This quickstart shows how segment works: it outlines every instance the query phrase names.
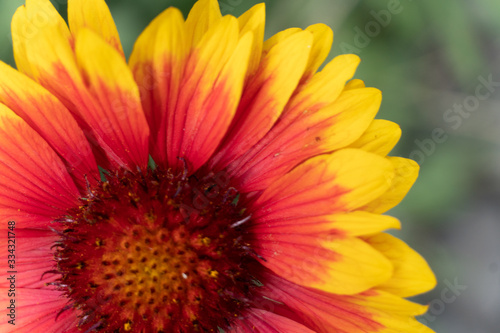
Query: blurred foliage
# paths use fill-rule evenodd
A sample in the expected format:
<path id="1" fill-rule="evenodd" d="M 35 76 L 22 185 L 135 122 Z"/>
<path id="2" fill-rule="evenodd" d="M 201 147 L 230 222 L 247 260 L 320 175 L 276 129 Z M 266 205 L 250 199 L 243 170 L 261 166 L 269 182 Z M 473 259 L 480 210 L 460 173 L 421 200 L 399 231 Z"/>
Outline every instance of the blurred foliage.
<path id="1" fill-rule="evenodd" d="M 335 32 L 335 42 L 330 56 L 353 51 L 363 59 L 355 77 L 365 80 L 366 84 L 383 90 L 384 99 L 378 118 L 389 119 L 401 125 L 404 136 L 392 154 L 408 157 L 419 153 L 424 153 L 421 163 L 421 176 L 407 198 L 392 213 L 404 220 L 406 240 L 415 248 L 428 256 L 439 277 L 460 264 L 449 257 L 447 245 L 440 237 L 450 231 L 458 212 L 465 210 L 481 197 L 497 194 L 500 175 L 492 166 L 491 160 L 500 160 L 498 126 L 498 93 L 480 106 L 462 125 L 455 129 L 442 118 L 445 112 L 475 92 L 479 76 L 499 78 L 500 30 L 500 2 L 496 0 L 440 0 L 402 1 L 392 0 L 349 1 L 331 0 L 265 0 L 267 9 L 266 37 L 286 28 L 296 26 L 304 28 L 311 24 L 322 22 L 332 27 Z M 107 0 L 121 35 L 125 52 L 129 54 L 138 35 L 156 15 L 169 6 L 177 6 L 186 16 L 195 0 Z M 9 34 L 10 17 L 23 0 L 0 1 L 0 59 L 13 65 L 12 50 Z M 224 14 L 239 15 L 260 0 L 220 0 L 221 8 Z M 434 128 L 442 128 L 447 134 L 447 142 L 436 144 L 432 153 L 426 154 L 417 143 L 431 139 Z M 54 4 L 65 15 L 65 0 L 53 0 Z M 430 323 L 446 332 L 446 323 Z M 490 185 L 481 189 L 480 182 Z M 436 291 L 431 297 L 439 297 Z"/>

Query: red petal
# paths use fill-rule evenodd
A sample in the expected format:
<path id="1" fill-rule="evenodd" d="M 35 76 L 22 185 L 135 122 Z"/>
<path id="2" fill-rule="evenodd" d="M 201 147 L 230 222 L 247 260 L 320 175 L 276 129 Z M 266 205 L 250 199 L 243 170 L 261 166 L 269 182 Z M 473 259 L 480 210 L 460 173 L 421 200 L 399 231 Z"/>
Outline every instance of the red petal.
<path id="1" fill-rule="evenodd" d="M 15 325 L 9 324 L 7 315 L 10 310 L 5 306 L 0 307 L 0 315 L 3 319 L 0 323 L 0 331 L 5 332 L 28 333 L 60 333 L 79 332 L 76 328 L 78 320 L 75 311 L 71 308 L 57 316 L 68 303 L 67 299 L 61 295 L 61 291 L 20 288 L 16 290 L 16 316 Z M 4 305 L 11 301 L 7 297 L 8 293 L 8 289 L 0 288 L 0 303 Z"/>
<path id="2" fill-rule="evenodd" d="M 300 324 L 290 319 L 261 309 L 253 309 L 248 311 L 243 318 L 238 318 L 236 322 L 231 328 L 230 332 L 237 333 L 313 333 L 315 332 Z"/>
<path id="3" fill-rule="evenodd" d="M 40 288 L 45 287 L 45 283 L 54 281 L 60 275 L 48 274 L 43 275 L 44 273 L 54 269 L 55 265 L 51 248 L 55 241 L 60 238 L 52 231 L 39 230 L 33 229 L 14 229 L 15 238 L 12 238 L 16 243 L 9 242 L 7 237 L 0 238 L 0 244 L 1 248 L 7 249 L 9 244 L 15 244 L 16 248 L 15 259 L 16 283 L 16 287 L 21 288 Z M 6 271 L 13 271 L 8 266 L 8 252 L 4 250 L 0 256 L 0 287 L 8 288 L 10 283 L 7 279 L 10 274 Z"/>
<path id="4" fill-rule="evenodd" d="M 51 220 L 63 214 L 71 207 L 76 206 L 79 193 L 63 163 L 56 154 L 43 139 L 20 118 L 0 103 L 0 136 L 3 140 L 0 144 L 0 216 L 3 221 L 15 220 L 20 228 L 39 227 L 46 227 Z"/>

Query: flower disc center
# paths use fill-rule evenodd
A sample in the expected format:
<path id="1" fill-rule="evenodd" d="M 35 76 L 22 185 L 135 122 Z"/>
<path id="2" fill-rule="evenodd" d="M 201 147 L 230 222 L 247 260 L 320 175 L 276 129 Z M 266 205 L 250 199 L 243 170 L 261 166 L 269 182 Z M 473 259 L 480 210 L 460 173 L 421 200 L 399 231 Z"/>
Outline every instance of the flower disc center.
<path id="1" fill-rule="evenodd" d="M 61 220 L 64 226 L 56 251 L 57 269 L 61 276 L 57 284 L 73 301 L 73 306 L 81 312 L 80 328 L 85 331 L 91 329 L 104 332 L 199 332 L 216 330 L 227 326 L 246 309 L 248 296 L 255 285 L 245 266 L 255 260 L 242 236 L 241 221 L 248 220 L 238 202 L 238 194 L 234 188 L 226 188 L 212 175 L 199 182 L 200 177 L 175 176 L 168 171 L 155 170 L 144 173 L 133 173 L 123 170 L 107 176 L 107 180 L 90 189 L 88 198 L 83 199 L 80 207 L 73 209 Z"/>

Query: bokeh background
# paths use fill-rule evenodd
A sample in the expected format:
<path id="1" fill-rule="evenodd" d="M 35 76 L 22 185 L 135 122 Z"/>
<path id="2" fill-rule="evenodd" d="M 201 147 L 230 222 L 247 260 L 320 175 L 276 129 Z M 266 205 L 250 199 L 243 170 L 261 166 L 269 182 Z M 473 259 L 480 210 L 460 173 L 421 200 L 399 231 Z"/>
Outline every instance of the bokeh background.
<path id="1" fill-rule="evenodd" d="M 415 159 L 421 166 L 420 178 L 405 200 L 390 213 L 402 219 L 404 229 L 395 233 L 427 258 L 437 275 L 439 283 L 435 290 L 416 299 L 430 304 L 429 313 L 420 319 L 439 332 L 470 333 L 500 333 L 500 2 L 496 0 L 414 0 L 372 0 L 368 1 L 312 0 L 268 0 L 267 5 L 267 37 L 288 27 L 304 27 L 319 22 L 325 23 L 335 30 L 335 41 L 330 57 L 344 53 L 356 53 L 363 59 L 356 76 L 368 84 L 382 90 L 384 98 L 378 118 L 390 119 L 401 125 L 404 136 L 392 154 Z M 186 15 L 194 0 L 108 0 L 127 54 L 131 51 L 135 39 L 152 18 L 169 6 L 180 7 Z M 0 0 L 0 59 L 14 66 L 10 34 L 10 20 L 15 10 L 25 0 Z M 223 14 L 239 15 L 260 0 L 220 0 Z M 54 5 L 65 15 L 66 0 L 53 0 Z"/>

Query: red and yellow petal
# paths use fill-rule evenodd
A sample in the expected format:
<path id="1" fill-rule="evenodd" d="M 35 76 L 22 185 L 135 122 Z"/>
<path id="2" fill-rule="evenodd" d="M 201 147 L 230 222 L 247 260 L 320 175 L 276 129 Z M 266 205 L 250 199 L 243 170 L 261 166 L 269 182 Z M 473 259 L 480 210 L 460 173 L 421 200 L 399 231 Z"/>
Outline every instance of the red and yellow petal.
<path id="1" fill-rule="evenodd" d="M 376 286 L 388 280 L 393 275 L 391 262 L 378 251 L 357 237 L 339 237 L 334 235 L 320 234 L 314 235 L 286 234 L 275 228 L 276 233 L 270 232 L 264 228 L 260 228 L 262 232 L 255 231 L 255 240 L 252 244 L 254 249 L 263 259 L 262 264 L 284 278 L 300 285 L 342 295 L 356 294 Z"/>
<path id="2" fill-rule="evenodd" d="M 255 230 L 265 230 L 270 233 L 278 233 L 304 235 L 317 234 L 344 236 L 355 236 L 372 235 L 390 229 L 400 229 L 401 227 L 399 220 L 391 216 L 375 214 L 362 211 L 354 211 L 352 212 L 310 217 L 294 218 L 283 220 L 275 220 L 270 224 L 254 221 Z"/>
<path id="3" fill-rule="evenodd" d="M 58 217 L 76 204 L 79 197 L 79 192 L 61 160 L 40 135 L 33 130 L 27 123 L 2 104 L 0 104 L 0 136 L 2 140 L 0 144 L 0 217 L 5 221 L 14 220 L 18 223 L 18 227 L 25 228 L 35 227 L 46 228 L 51 220 Z"/>
<path id="4" fill-rule="evenodd" d="M 196 170 L 205 163 L 219 144 L 234 116 L 242 90 L 244 79 L 249 57 L 251 42 L 251 33 L 239 38 L 239 28 L 237 20 L 233 17 L 228 16 L 223 19 L 206 33 L 191 54 L 187 63 L 181 83 L 182 89 L 179 96 L 174 114 L 169 116 L 166 146 L 169 166 L 181 165 L 180 157 L 184 158 L 189 162 L 191 171 Z"/>
<path id="5" fill-rule="evenodd" d="M 97 134 L 100 144 L 108 154 L 109 158 L 117 164 L 133 169 L 138 166 L 145 169 L 149 154 L 148 149 L 149 129 L 141 105 L 139 91 L 132 75 L 127 65 L 118 52 L 92 31 L 84 28 L 76 35 L 75 50 L 77 63 L 82 75 L 85 79 L 88 91 L 97 107 L 85 115 L 86 120 Z"/>
<path id="6" fill-rule="evenodd" d="M 328 155 L 322 155 L 309 160 L 299 166 L 269 186 L 256 201 L 249 210 L 252 215 L 252 219 L 258 222 L 267 222 L 306 217 L 311 217 L 351 211 L 360 207 L 374 200 L 387 191 L 391 184 L 394 174 L 394 167 L 389 161 L 382 157 L 356 149 L 343 149 Z"/>
<path id="7" fill-rule="evenodd" d="M 355 333 L 378 332 L 392 333 L 407 332 L 415 333 L 420 332 L 430 333 L 433 331 L 416 321 L 413 317 L 423 314 L 428 307 L 419 305 L 382 291 L 371 290 L 355 295 L 337 295 L 307 288 L 301 287 L 271 273 L 264 273 L 266 284 L 259 289 L 263 296 L 260 305 L 270 308 L 277 314 L 289 317 L 319 333 L 328 333 L 332 332 L 345 333 Z"/>
<path id="8" fill-rule="evenodd" d="M 79 31 L 84 28 L 91 30 L 113 47 L 124 57 L 123 51 L 117 29 L 108 7 L 104 0 L 68 0 L 68 21 L 71 33 L 75 36 L 78 35 Z"/>
<path id="9" fill-rule="evenodd" d="M 143 109 L 151 131 L 150 146 L 157 150 L 157 154 L 161 154 L 159 160 L 166 160 L 166 150 L 165 143 L 167 124 L 167 115 L 173 116 L 180 89 L 181 79 L 190 49 L 186 44 L 187 34 L 182 13 L 177 9 L 172 7 L 167 9 L 152 21 L 136 41 L 129 61 L 129 65 L 139 88 Z M 160 129 L 164 130 L 161 134 L 162 142 L 158 142 L 158 138 Z"/>
<path id="10" fill-rule="evenodd" d="M 313 38 L 311 33 L 307 31 L 300 31 L 290 35 L 274 44 L 268 51 L 264 50 L 264 55 L 254 76 L 250 77 L 242 96 L 233 123 L 228 132 L 221 148 L 212 161 L 212 168 L 222 168 L 244 153 L 266 134 L 279 117 L 303 74 L 307 63 Z"/>
<path id="11" fill-rule="evenodd" d="M 377 289 L 383 290 L 392 294 L 404 297 L 409 297 L 426 292 L 434 288 L 436 284 L 436 279 L 432 271 L 425 260 L 415 251 L 402 241 L 388 234 L 382 233 L 363 238 L 367 241 L 367 242 L 390 260 L 394 268 L 393 276 L 388 280 L 377 287 Z"/>
<path id="12" fill-rule="evenodd" d="M 13 19 L 12 28 L 15 59 L 19 69 L 33 78 L 59 99 L 72 113 L 94 147 L 98 146 L 106 152 L 108 158 L 113 164 L 128 167 L 135 163 L 142 166 L 147 163 L 148 155 L 144 148 L 144 136 L 148 136 L 143 113 L 141 109 L 137 89 L 120 53 L 94 33 L 95 38 L 90 37 L 92 44 L 88 46 L 88 36 L 93 34 L 86 28 L 81 28 L 77 37 L 71 34 L 65 22 L 48 0 L 28 0 L 26 6 L 19 8 Z M 88 86 L 104 82 L 110 86 L 96 94 L 95 90 L 104 86 Z M 130 87 L 131 84 L 136 87 L 129 90 L 117 91 L 117 87 Z M 39 13 L 43 13 L 47 20 L 40 24 Z M 92 73 L 92 70 L 100 70 L 100 67 L 105 67 L 104 73 Z M 109 78 L 110 74 L 119 74 L 106 82 L 105 77 Z M 106 99 L 102 98 L 105 93 L 115 93 Z M 107 165 L 108 161 L 98 160 L 99 165 Z M 129 124 L 125 118 L 137 123 Z M 139 126 L 140 132 L 135 131 Z M 77 65 L 77 57 L 80 61 Z"/>
<path id="13" fill-rule="evenodd" d="M 84 176 L 92 183 L 98 176 L 97 165 L 88 141 L 76 122 L 67 109 L 51 94 L 42 87 L 27 77 L 5 64 L 0 62 L 0 102 L 6 105 L 29 124 L 59 155 L 65 163 L 74 180 L 81 187 L 85 186 Z"/>
<path id="14" fill-rule="evenodd" d="M 263 264 L 284 277 L 299 284 L 341 294 L 350 294 L 357 293 L 375 286 L 389 279 L 392 274 L 392 265 L 383 255 L 356 237 L 345 236 L 347 233 L 340 229 L 335 230 L 333 221 L 331 230 L 320 229 L 316 234 L 303 234 L 291 231 L 287 226 L 305 220 L 317 221 L 326 215 L 348 213 L 383 194 L 389 188 L 394 171 L 390 162 L 380 156 L 353 149 L 344 149 L 329 155 L 318 156 L 301 165 L 269 186 L 255 202 L 249 212 L 255 225 L 252 229 L 253 243 L 257 253 L 264 258 Z M 282 231 L 281 224 L 286 227 Z"/>
<path id="15" fill-rule="evenodd" d="M 356 95 L 344 93 L 337 98 L 342 91 L 347 80 L 352 77 L 360 59 L 354 55 L 338 56 L 328 64 L 323 71 L 317 74 L 308 82 L 299 88 L 292 98 L 278 122 L 268 134 L 261 141 L 228 167 L 228 172 L 239 179 L 241 190 L 247 192 L 263 189 L 297 165 L 308 158 L 346 146 L 356 139 L 366 128 L 374 116 L 380 103 L 380 92 L 372 88 L 368 88 L 361 91 Z M 352 129 L 346 133 L 340 130 L 346 127 Z"/>

